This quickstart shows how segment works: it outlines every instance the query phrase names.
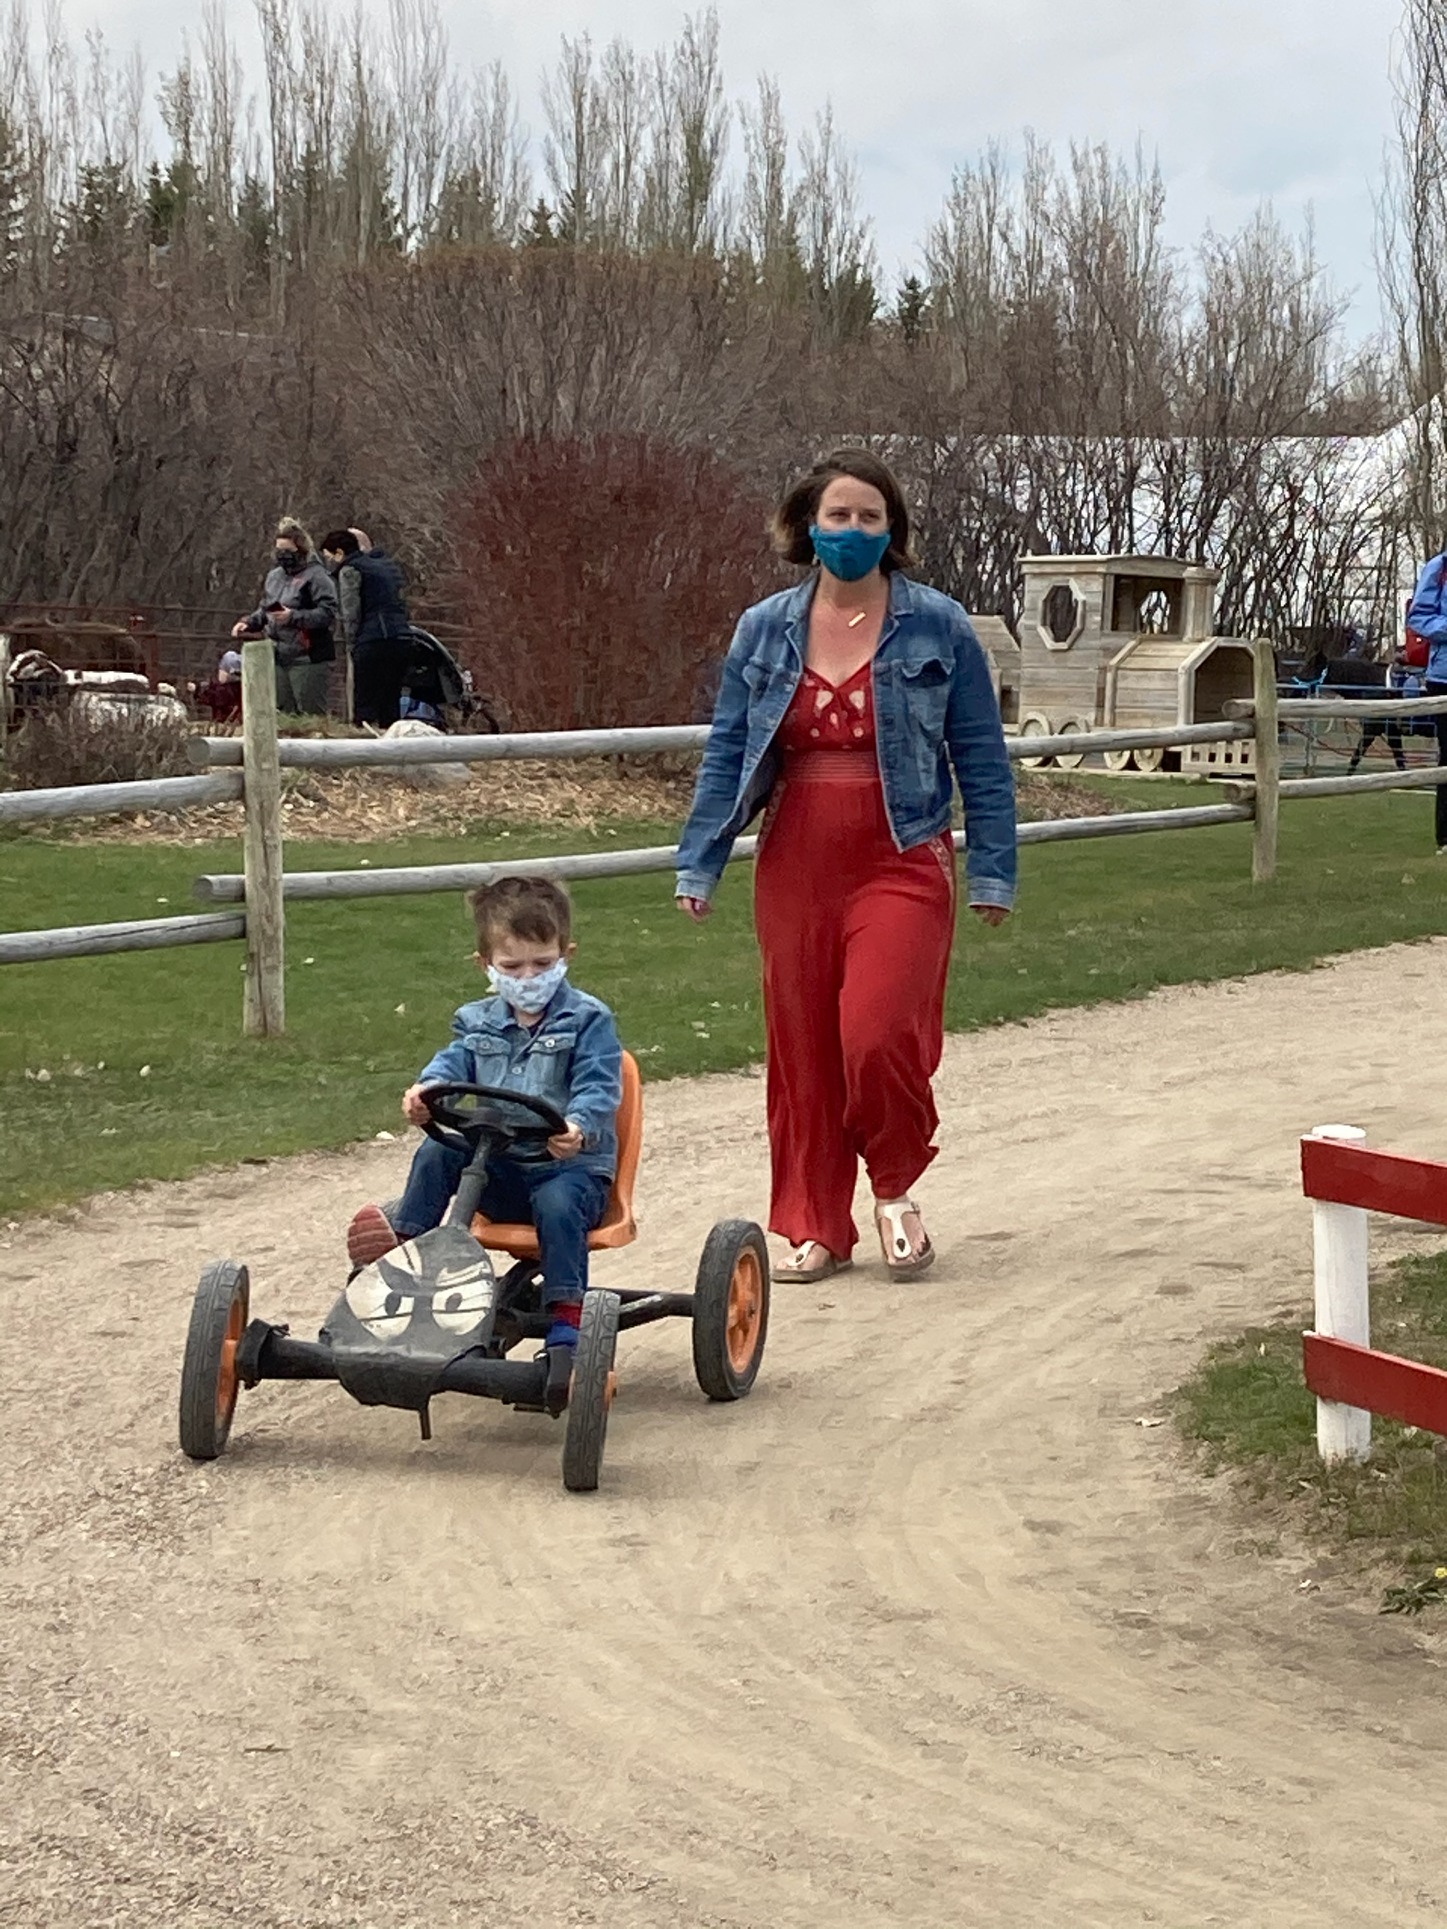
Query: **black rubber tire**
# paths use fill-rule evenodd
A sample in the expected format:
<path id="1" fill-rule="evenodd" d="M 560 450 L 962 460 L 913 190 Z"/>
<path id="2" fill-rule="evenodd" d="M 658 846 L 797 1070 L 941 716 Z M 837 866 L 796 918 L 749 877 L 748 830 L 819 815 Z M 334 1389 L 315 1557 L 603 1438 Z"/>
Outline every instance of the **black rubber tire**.
<path id="1" fill-rule="evenodd" d="M 759 1372 L 767 1336 L 770 1302 L 770 1265 L 764 1234 L 756 1223 L 742 1219 L 717 1222 L 708 1236 L 699 1263 L 695 1287 L 692 1326 L 692 1345 L 695 1374 L 700 1388 L 712 1401 L 734 1401 L 747 1396 Z M 735 1297 L 736 1278 L 750 1305 L 747 1321 L 741 1325 Z"/>
<path id="2" fill-rule="evenodd" d="M 239 1387 L 234 1364 L 234 1346 L 228 1370 L 228 1340 L 238 1340 L 249 1319 L 249 1276 L 247 1268 L 229 1259 L 214 1262 L 202 1273 L 194 1298 L 181 1376 L 179 1416 L 179 1440 L 182 1451 L 194 1460 L 213 1460 L 224 1450 L 231 1427 Z"/>
<path id="3" fill-rule="evenodd" d="M 616 1293 L 591 1289 L 584 1296 L 567 1414 L 563 1458 L 563 1483 L 569 1492 L 592 1492 L 599 1483 L 611 1397 L 610 1390 L 619 1326 L 620 1302 Z"/>

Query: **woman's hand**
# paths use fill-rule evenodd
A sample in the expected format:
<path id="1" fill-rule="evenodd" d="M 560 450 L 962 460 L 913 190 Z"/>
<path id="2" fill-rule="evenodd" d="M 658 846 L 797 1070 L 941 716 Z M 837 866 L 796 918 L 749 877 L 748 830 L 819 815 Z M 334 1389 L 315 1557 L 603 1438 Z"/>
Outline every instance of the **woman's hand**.
<path id="1" fill-rule="evenodd" d="M 231 630 L 232 639 L 243 639 L 251 634 L 248 622 L 244 619 L 237 622 Z"/>
<path id="2" fill-rule="evenodd" d="M 679 896 L 675 900 L 679 908 L 696 923 L 703 923 L 712 913 L 712 905 L 708 900 L 689 896 Z"/>
<path id="3" fill-rule="evenodd" d="M 402 1097 L 402 1112 L 409 1122 L 421 1126 L 425 1125 L 430 1117 L 430 1110 L 421 1097 L 424 1087 L 419 1083 L 409 1087 Z"/>
<path id="4" fill-rule="evenodd" d="M 583 1150 L 584 1138 L 582 1129 L 574 1120 L 568 1120 L 568 1131 L 550 1137 L 547 1142 L 549 1152 L 556 1160 L 566 1160 L 575 1157 Z"/>
<path id="5" fill-rule="evenodd" d="M 976 903 L 969 906 L 984 924 L 992 928 L 999 928 L 1012 915 L 1007 907 L 992 904 Z"/>

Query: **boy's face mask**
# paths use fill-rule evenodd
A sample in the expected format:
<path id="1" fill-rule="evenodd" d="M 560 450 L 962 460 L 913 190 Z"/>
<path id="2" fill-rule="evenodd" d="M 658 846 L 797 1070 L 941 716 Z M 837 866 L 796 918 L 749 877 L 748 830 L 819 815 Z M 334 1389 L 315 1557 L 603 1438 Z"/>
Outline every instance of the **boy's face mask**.
<path id="1" fill-rule="evenodd" d="M 502 972 L 489 963 L 486 969 L 490 988 L 516 1010 L 530 1014 L 542 1012 L 563 984 L 568 970 L 567 959 L 561 957 L 544 971 L 531 976 Z"/>

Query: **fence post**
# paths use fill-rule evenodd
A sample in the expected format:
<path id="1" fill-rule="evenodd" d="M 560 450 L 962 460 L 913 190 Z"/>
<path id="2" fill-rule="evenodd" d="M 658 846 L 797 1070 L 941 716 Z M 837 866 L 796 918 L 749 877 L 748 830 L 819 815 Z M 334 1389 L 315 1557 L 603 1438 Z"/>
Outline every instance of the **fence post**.
<path id="1" fill-rule="evenodd" d="M 243 710 L 245 929 L 244 1034 L 253 1037 L 281 1036 L 285 1027 L 283 860 L 280 769 L 278 748 L 275 658 L 271 643 L 263 638 L 243 644 L 242 705 Z"/>
<path id="2" fill-rule="evenodd" d="M 1279 806 L 1280 763 L 1275 652 L 1270 639 L 1260 638 L 1253 640 L 1253 710 L 1255 762 L 1255 784 L 1252 865 L 1253 884 L 1271 881 L 1276 874 Z"/>
<path id="3" fill-rule="evenodd" d="M 1363 1346 L 1370 1346 L 1367 1213 L 1363 1209 L 1323 1200 L 1313 1200 L 1315 1332 Z M 1368 1411 L 1336 1402 L 1317 1399 L 1317 1437 L 1319 1456 L 1326 1463 L 1367 1460 L 1371 1449 L 1371 1416 Z M 1352 1126 L 1328 1125 L 1315 1128 L 1310 1137 L 1364 1144 L 1367 1133 Z"/>

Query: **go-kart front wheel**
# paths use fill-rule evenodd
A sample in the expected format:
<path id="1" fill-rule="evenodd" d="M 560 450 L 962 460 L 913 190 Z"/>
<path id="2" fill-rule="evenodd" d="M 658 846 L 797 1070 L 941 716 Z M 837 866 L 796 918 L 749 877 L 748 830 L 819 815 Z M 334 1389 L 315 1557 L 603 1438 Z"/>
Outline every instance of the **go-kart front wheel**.
<path id="1" fill-rule="evenodd" d="M 227 1444 L 238 1393 L 237 1350 L 249 1318 L 249 1275 L 246 1267 L 228 1259 L 207 1266 L 196 1289 L 182 1368 L 179 1419 L 180 1448 L 190 1457 L 200 1461 L 215 1459 Z"/>
<path id="2" fill-rule="evenodd" d="M 700 1259 L 695 1286 L 691 1341 L 696 1378 L 701 1390 L 713 1401 L 735 1401 L 748 1394 L 758 1374 L 766 1341 L 770 1299 L 770 1267 L 764 1234 L 755 1222 L 736 1220 L 717 1223 L 710 1233 Z"/>
<path id="3" fill-rule="evenodd" d="M 563 1479 L 566 1490 L 577 1492 L 595 1491 L 599 1481 L 608 1417 L 615 1385 L 614 1367 L 621 1301 L 615 1293 L 591 1289 L 584 1296 L 568 1403 L 563 1458 Z"/>

